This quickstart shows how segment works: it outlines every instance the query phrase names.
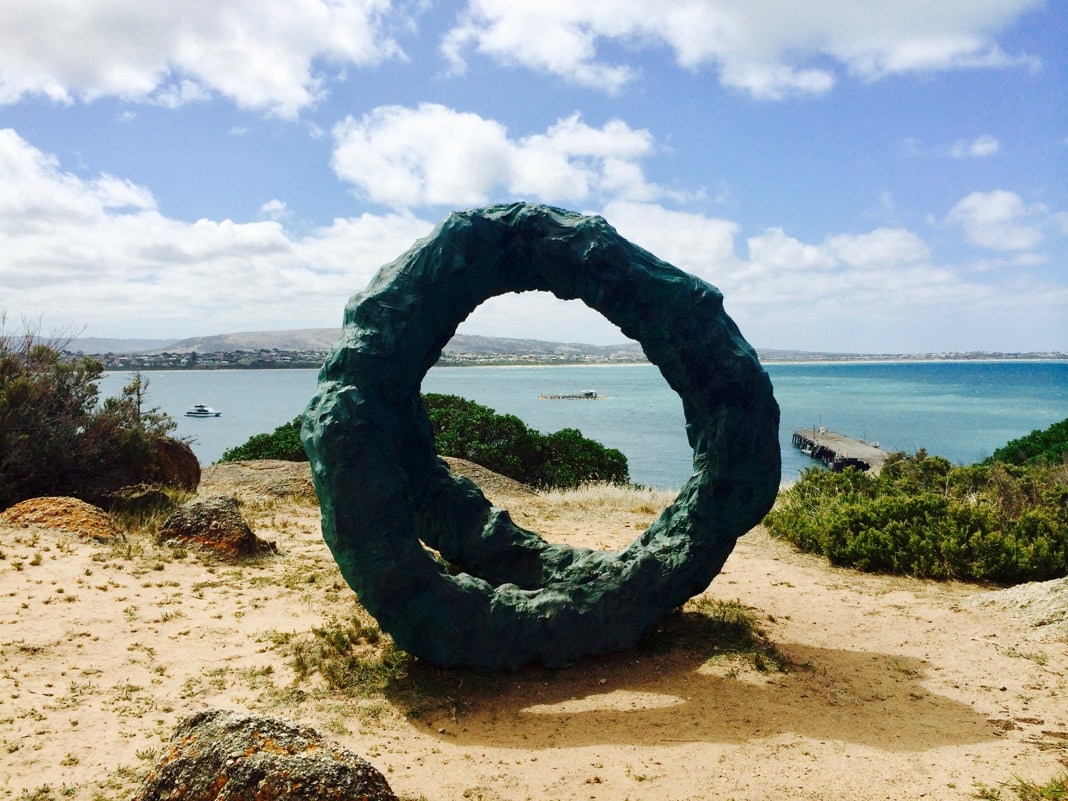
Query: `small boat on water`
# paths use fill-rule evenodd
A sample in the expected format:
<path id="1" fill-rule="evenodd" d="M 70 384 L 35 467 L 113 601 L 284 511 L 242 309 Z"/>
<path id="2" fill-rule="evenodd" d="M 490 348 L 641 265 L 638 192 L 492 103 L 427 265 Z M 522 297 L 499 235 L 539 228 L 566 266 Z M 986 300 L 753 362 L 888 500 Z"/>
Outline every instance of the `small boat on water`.
<path id="1" fill-rule="evenodd" d="M 594 400 L 607 399 L 607 396 L 601 395 L 595 390 L 584 390 L 580 393 L 574 394 L 539 394 L 538 399 L 563 400 Z"/>
<path id="2" fill-rule="evenodd" d="M 186 417 L 202 418 L 217 417 L 221 416 L 221 412 L 215 410 L 211 407 L 204 404 L 196 404 L 184 413 Z"/>

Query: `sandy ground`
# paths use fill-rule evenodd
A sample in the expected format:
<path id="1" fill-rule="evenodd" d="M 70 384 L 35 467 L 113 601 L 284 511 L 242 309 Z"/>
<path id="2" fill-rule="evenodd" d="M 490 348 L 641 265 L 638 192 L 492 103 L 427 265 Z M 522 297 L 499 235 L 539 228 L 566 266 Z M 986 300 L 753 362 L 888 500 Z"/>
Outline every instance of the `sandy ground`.
<path id="1" fill-rule="evenodd" d="M 102 544 L 44 526 L 0 526 L 0 799 L 127 799 L 181 717 L 206 708 L 242 709 L 306 722 L 373 762 L 403 799 L 678 801 L 693 799 L 976 799 L 977 784 L 996 789 L 1016 776 L 1041 783 L 1063 770 L 1068 756 L 1068 634 L 1048 627 L 1033 628 L 1017 610 L 979 587 L 859 574 L 802 554 L 756 530 L 744 537 L 707 594 L 746 604 L 789 665 L 788 671 L 758 670 L 742 658 L 703 659 L 686 650 L 621 653 L 556 671 L 533 667 L 506 675 L 439 674 L 444 693 L 420 705 L 386 696 L 363 698 L 326 691 L 317 676 L 298 679 L 286 641 L 361 613 L 320 538 L 318 509 L 306 500 L 257 493 L 255 483 L 210 474 L 200 492 L 237 491 L 257 535 L 277 542 L 281 554 L 231 566 L 203 554 L 137 540 Z M 640 502 L 599 509 L 550 499 L 483 475 L 489 496 L 551 539 L 609 549 L 630 541 L 660 509 Z"/>

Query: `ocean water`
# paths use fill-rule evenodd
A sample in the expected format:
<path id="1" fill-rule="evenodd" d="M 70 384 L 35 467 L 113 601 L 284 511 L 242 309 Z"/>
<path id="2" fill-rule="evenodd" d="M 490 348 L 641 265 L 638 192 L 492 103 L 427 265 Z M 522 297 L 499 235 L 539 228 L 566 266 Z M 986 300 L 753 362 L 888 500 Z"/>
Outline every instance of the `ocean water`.
<path id="1" fill-rule="evenodd" d="M 979 461 L 1009 440 L 1068 418 L 1068 361 L 965 362 L 766 364 L 781 411 L 782 482 L 788 484 L 813 463 L 789 444 L 794 429 L 821 425 L 855 438 L 876 442 L 886 449 L 913 452 L 921 447 L 961 465 Z M 450 367 L 432 369 L 423 381 L 423 391 L 458 394 L 519 418 L 544 433 L 574 427 L 585 435 L 622 451 L 628 458 L 632 481 L 662 488 L 678 488 L 691 473 L 691 454 L 685 435 L 681 402 L 652 365 L 594 366 Z M 202 464 L 214 463 L 226 449 L 243 443 L 252 435 L 268 432 L 299 415 L 316 390 L 315 370 L 231 370 L 227 371 L 147 371 L 149 402 L 171 415 L 178 424 L 177 435 L 188 438 Z M 595 401 L 539 400 L 539 394 L 569 394 L 593 388 L 605 399 Z M 101 382 L 102 395 L 116 395 L 131 378 L 131 373 L 108 373 Z M 205 403 L 223 412 L 220 418 L 193 419 L 182 416 L 193 403 Z"/>

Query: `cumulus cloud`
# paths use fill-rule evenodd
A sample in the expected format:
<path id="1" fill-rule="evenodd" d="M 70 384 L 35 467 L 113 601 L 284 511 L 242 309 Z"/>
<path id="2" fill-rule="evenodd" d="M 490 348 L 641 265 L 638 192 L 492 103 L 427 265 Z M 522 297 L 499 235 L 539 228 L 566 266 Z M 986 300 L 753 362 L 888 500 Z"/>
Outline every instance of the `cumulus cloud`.
<path id="1" fill-rule="evenodd" d="M 961 227 L 968 242 L 986 248 L 1003 251 L 1024 250 L 1035 247 L 1044 239 L 1043 227 L 1048 218 L 1048 210 L 1041 204 L 1025 204 L 1021 197 L 1013 191 L 995 190 L 990 192 L 972 192 L 960 201 L 950 210 L 946 221 L 951 225 Z"/>
<path id="2" fill-rule="evenodd" d="M 638 162 L 655 149 L 652 137 L 647 131 L 633 129 L 616 119 L 597 129 L 584 123 L 577 114 L 559 121 L 542 133 L 514 139 L 500 122 L 428 102 L 415 107 L 382 106 L 358 119 L 348 117 L 333 128 L 335 147 L 332 164 L 339 177 L 353 184 L 364 198 L 396 208 L 424 205 L 466 206 L 481 205 L 494 200 L 519 198 L 580 204 L 599 194 L 644 199 L 664 193 L 646 182 Z"/>
<path id="3" fill-rule="evenodd" d="M 886 265 L 902 265 L 922 262 L 930 257 L 927 244 L 915 234 L 903 228 L 880 228 L 868 233 L 857 235 L 838 235 L 827 238 L 827 250 L 843 262 L 858 268 L 874 268 Z"/>
<path id="4" fill-rule="evenodd" d="M 261 215 L 273 220 L 279 220 L 285 216 L 287 212 L 287 204 L 283 201 L 275 198 L 261 205 L 260 210 Z"/>
<path id="5" fill-rule="evenodd" d="M 626 19 L 630 5 L 595 2 L 582 4 L 584 8 L 559 2 L 519 3 L 495 2 L 471 2 L 463 21 L 445 35 L 441 49 L 456 72 L 465 70 L 464 50 L 471 46 L 500 61 L 565 76 L 577 83 L 615 93 L 636 76 L 637 72 L 626 65 L 609 65 L 596 61 L 596 41 L 605 27 L 624 33 L 627 25 L 619 26 L 613 21 Z"/>
<path id="6" fill-rule="evenodd" d="M 740 229 L 736 222 L 701 214 L 666 209 L 656 204 L 614 200 L 605 207 L 604 214 L 607 220 L 626 238 L 674 265 L 715 283 L 726 270 L 733 269 L 736 261 L 734 254 L 734 240 Z"/>
<path id="7" fill-rule="evenodd" d="M 190 224 L 160 215 L 150 190 L 108 175 L 85 179 L 62 171 L 54 158 L 37 150 L 11 130 L 0 130 L 0 298 L 7 310 L 51 324 L 56 311 L 64 316 L 56 325 L 114 326 L 117 320 L 150 336 L 154 332 L 170 335 L 339 324 L 346 298 L 363 288 L 379 266 L 393 259 L 431 229 L 431 223 L 403 214 L 340 219 L 299 239 L 290 236 L 276 221 L 240 222 L 203 219 Z M 264 204 L 265 211 L 279 211 L 284 204 L 274 201 Z"/>
<path id="8" fill-rule="evenodd" d="M 773 0 L 684 2 L 589 0 L 581 4 L 564 0 L 519 3 L 508 0 L 470 0 L 455 26 L 444 39 L 441 48 L 455 70 L 463 70 L 469 49 L 506 64 L 514 64 L 556 75 L 579 84 L 616 93 L 639 74 L 627 65 L 609 63 L 599 54 L 599 46 L 611 43 L 633 48 L 669 47 L 680 67 L 695 70 L 710 66 L 717 69 L 722 83 L 763 99 L 824 93 L 831 89 L 842 70 L 869 81 L 893 74 L 1035 63 L 1027 55 L 1006 55 L 993 37 L 1026 12 L 1041 5 L 1040 0 L 945 0 L 933 14 L 927 0 L 872 0 L 863 3 L 831 4 L 817 0 L 783 3 Z"/>
<path id="9" fill-rule="evenodd" d="M 839 264 L 832 254 L 827 248 L 802 242 L 794 237 L 788 236 L 782 228 L 776 227 L 767 230 L 760 236 L 752 237 L 747 240 L 749 252 L 749 268 L 768 274 L 784 275 L 791 272 L 803 272 L 807 274 L 835 269 Z"/>
<path id="10" fill-rule="evenodd" d="M 73 4 L 64 0 L 6 0 L 0 6 L 0 104 L 16 102 L 29 95 L 39 95 L 64 103 L 110 96 L 175 106 L 219 94 L 242 106 L 291 118 L 322 95 L 325 81 L 323 66 L 370 65 L 399 54 L 399 45 L 383 32 L 383 20 L 390 8 L 390 0 L 227 0 L 215 3 L 178 3 L 150 0 L 130 3 L 90 0 Z"/>
<path id="11" fill-rule="evenodd" d="M 979 157 L 985 157 L 994 155 L 1000 150 L 1000 142 L 995 138 L 987 133 L 973 140 L 962 139 L 955 142 L 950 150 L 950 155 L 956 158 Z"/>

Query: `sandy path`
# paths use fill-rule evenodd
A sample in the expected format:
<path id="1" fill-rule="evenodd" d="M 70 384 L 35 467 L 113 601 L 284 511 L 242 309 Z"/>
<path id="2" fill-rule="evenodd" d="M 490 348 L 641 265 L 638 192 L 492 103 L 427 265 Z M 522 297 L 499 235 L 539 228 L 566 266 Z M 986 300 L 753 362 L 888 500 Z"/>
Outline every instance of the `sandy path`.
<path id="1" fill-rule="evenodd" d="M 210 706 L 245 709 L 307 722 L 372 761 L 405 799 L 578 800 L 975 798 L 975 782 L 994 786 L 1016 775 L 1043 782 L 1061 769 L 1068 754 L 1068 641 L 1042 641 L 1011 614 L 971 602 L 983 588 L 858 574 L 794 552 L 758 529 L 744 537 L 708 594 L 749 605 L 792 668 L 762 672 L 741 660 L 704 660 L 686 651 L 626 653 L 592 660 L 558 672 L 531 667 L 513 674 L 484 676 L 452 672 L 441 680 L 447 694 L 414 711 L 387 698 L 357 698 L 323 692 L 313 678 L 298 682 L 280 641 L 359 612 L 318 534 L 318 509 L 305 503 L 254 496 L 244 508 L 259 536 L 277 541 L 282 553 L 237 567 L 143 541 L 103 546 L 44 528 L 0 528 L 0 798 L 126 798 L 181 716 Z M 510 496 L 504 483 L 493 490 L 517 518 L 534 516 L 549 536 L 606 548 L 629 540 L 649 519 L 648 510 L 585 510 L 522 493 Z"/>

